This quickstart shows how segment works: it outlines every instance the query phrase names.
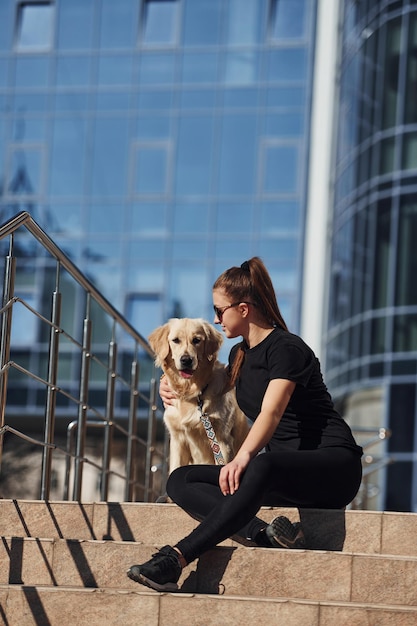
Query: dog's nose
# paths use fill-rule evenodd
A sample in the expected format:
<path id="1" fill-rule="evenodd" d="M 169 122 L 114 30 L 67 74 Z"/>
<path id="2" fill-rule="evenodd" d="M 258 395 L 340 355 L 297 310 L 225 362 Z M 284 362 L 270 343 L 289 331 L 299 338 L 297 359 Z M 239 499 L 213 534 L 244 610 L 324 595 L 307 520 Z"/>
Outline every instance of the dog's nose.
<path id="1" fill-rule="evenodd" d="M 191 367 L 193 362 L 192 358 L 188 355 L 182 355 L 180 359 L 181 366 L 184 368 L 189 368 Z"/>

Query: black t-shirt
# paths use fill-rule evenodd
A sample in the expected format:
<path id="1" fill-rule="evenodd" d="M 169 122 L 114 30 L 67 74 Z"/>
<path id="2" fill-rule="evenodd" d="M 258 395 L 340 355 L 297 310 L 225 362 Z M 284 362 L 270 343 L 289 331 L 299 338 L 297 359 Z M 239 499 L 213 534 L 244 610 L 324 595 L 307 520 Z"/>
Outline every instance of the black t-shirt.
<path id="1" fill-rule="evenodd" d="M 229 366 L 233 364 L 239 345 L 245 350 L 245 358 L 236 385 L 236 394 L 238 403 L 241 409 L 250 420 L 254 421 L 259 413 L 267 386 L 272 379 L 285 379 L 297 383 L 289 403 L 273 436 L 266 449 L 270 451 L 278 450 L 283 446 L 303 450 L 337 446 L 348 447 L 362 454 L 362 450 L 356 443 L 349 427 L 336 410 L 331 397 L 323 381 L 319 362 L 314 353 L 301 338 L 279 328 L 275 328 L 264 340 L 250 350 L 245 341 L 232 347 L 229 358 Z"/>

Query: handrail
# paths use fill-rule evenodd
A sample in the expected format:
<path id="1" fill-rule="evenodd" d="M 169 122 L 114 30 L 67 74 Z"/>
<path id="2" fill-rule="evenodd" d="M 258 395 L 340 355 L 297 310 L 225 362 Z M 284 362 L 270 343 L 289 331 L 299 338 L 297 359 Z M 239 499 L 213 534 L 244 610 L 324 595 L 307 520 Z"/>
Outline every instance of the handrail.
<path id="1" fill-rule="evenodd" d="M 109 477 L 113 475 L 125 480 L 124 500 L 135 500 L 138 479 L 136 446 L 140 444 L 146 449 L 142 456 L 145 460 L 144 477 L 141 488 L 145 501 L 159 497 L 164 487 L 163 481 L 157 489 L 154 484 L 155 475 L 151 468 L 155 466 L 154 455 L 159 458 L 158 464 L 161 468 L 160 477 L 164 480 L 167 463 L 166 454 L 159 452 L 156 443 L 156 421 L 159 410 L 156 404 L 156 378 L 153 352 L 146 340 L 106 298 L 55 243 L 35 221 L 29 213 L 24 211 L 18 214 L 0 226 L 0 240 L 10 236 L 9 252 L 6 258 L 2 305 L 0 309 L 1 323 L 0 362 L 0 462 L 2 455 L 4 434 L 10 433 L 43 448 L 41 488 L 40 499 L 49 499 L 51 482 L 52 455 L 54 451 L 63 452 L 66 457 L 64 499 L 69 499 L 69 486 L 67 482 L 73 462 L 74 486 L 72 499 L 81 500 L 84 463 L 101 470 L 100 498 L 105 501 L 108 497 Z M 16 233 L 23 226 L 37 241 L 56 263 L 56 279 L 52 294 L 51 319 L 14 294 L 18 258 L 13 256 Z M 44 433 L 44 442 L 40 441 L 5 423 L 7 393 L 9 384 L 8 375 L 14 369 L 31 380 L 44 386 L 46 391 Z M 18 301 L 32 314 L 49 327 L 48 373 L 46 378 L 10 359 L 11 345 L 12 311 Z M 80 286 L 86 296 L 82 342 L 76 339 L 61 326 L 61 307 L 60 278 L 63 270 Z M 81 355 L 81 371 L 79 381 L 79 397 L 59 386 L 57 373 L 60 354 L 59 337 L 65 337 L 71 348 Z M 78 416 L 72 429 L 77 434 L 76 451 L 70 448 L 63 450 L 55 442 L 55 425 L 56 401 L 59 394 L 66 398 L 78 410 Z M 93 300 L 108 319 L 112 321 L 111 338 L 108 344 L 108 366 L 95 354 L 92 338 L 93 321 L 90 304 Z M 104 414 L 89 403 L 90 369 L 93 362 L 106 372 L 106 397 Z M 101 465 L 85 457 L 85 445 L 88 427 L 100 425 L 103 433 L 103 449 Z M 127 439 L 124 475 L 111 468 L 112 454 L 112 442 L 114 431 Z M 116 422 L 115 410 L 116 382 L 124 386 L 130 397 L 127 419 L 128 425 L 127 429 Z M 116 329 L 121 329 L 125 333 L 123 356 L 132 354 L 130 381 L 126 381 L 117 369 L 118 348 L 116 338 Z M 139 347 L 143 352 L 151 368 L 147 394 L 139 390 Z M 147 434 L 146 441 L 137 436 L 137 425 L 139 398 L 147 405 Z M 93 414 L 94 421 L 87 419 L 89 413 Z M 166 451 L 166 442 L 162 446 Z"/>

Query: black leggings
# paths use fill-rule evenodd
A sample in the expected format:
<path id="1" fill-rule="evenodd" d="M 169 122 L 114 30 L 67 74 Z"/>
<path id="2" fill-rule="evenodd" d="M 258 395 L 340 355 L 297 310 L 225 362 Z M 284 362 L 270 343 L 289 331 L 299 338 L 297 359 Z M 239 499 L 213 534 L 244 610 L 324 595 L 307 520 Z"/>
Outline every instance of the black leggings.
<path id="1" fill-rule="evenodd" d="M 308 508 L 340 509 L 350 503 L 358 492 L 362 476 L 361 458 L 357 452 L 344 447 L 333 447 L 314 450 L 287 450 L 259 454 L 249 464 L 234 495 L 223 496 L 218 485 L 220 467 L 212 465 L 191 465 L 178 468 L 168 477 L 167 492 L 171 499 L 189 514 L 201 522 L 191 533 L 176 545 L 188 563 L 199 557 L 202 553 L 235 534 L 252 540 L 267 524 L 255 516 L 261 506 L 282 506 Z"/>

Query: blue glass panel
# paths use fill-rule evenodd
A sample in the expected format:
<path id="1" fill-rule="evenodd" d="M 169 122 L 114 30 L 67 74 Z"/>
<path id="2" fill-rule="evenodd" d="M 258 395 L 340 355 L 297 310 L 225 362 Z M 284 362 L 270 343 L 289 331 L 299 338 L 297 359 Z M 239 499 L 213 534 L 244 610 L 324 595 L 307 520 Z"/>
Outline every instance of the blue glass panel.
<path id="1" fill-rule="evenodd" d="M 92 47 L 95 19 L 95 8 L 99 4 L 94 2 L 87 2 L 84 0 L 61 0 L 58 4 L 58 31 L 57 46 L 61 49 L 80 49 Z"/>
<path id="2" fill-rule="evenodd" d="M 24 56 L 16 59 L 15 80 L 16 87 L 46 87 L 49 82 L 49 73 L 50 59 L 46 57 L 34 57 Z"/>
<path id="3" fill-rule="evenodd" d="M 180 96 L 180 104 L 183 109 L 200 109 L 211 108 L 216 106 L 216 91 L 209 89 L 200 90 L 196 89 L 192 89 L 186 90 L 187 89 L 181 91 Z"/>
<path id="4" fill-rule="evenodd" d="M 291 111 L 293 112 L 277 113 L 270 113 L 264 118 L 265 124 L 265 134 L 268 136 L 299 136 L 303 135 L 305 130 L 304 123 L 304 111 Z"/>
<path id="5" fill-rule="evenodd" d="M 266 259 L 268 256 L 276 262 L 282 263 L 282 269 L 288 269 L 292 270 L 296 268 L 298 253 L 298 237 L 285 236 L 287 237 L 279 237 L 267 239 L 261 239 L 259 244 L 261 257 Z"/>
<path id="6" fill-rule="evenodd" d="M 162 194 L 167 192 L 167 179 L 168 157 L 166 146 L 139 146 L 137 150 L 134 190 L 135 194 Z"/>
<path id="7" fill-rule="evenodd" d="M 175 73 L 175 54 L 155 53 L 145 53 L 140 56 L 139 78 L 140 84 L 160 84 L 165 85 L 170 83 L 174 83 Z"/>
<path id="8" fill-rule="evenodd" d="M 253 207 L 251 204 L 243 203 L 234 204 L 228 203 L 219 204 L 217 211 L 217 234 L 220 235 L 234 233 L 236 234 L 241 233 L 247 234 L 253 232 Z"/>
<path id="9" fill-rule="evenodd" d="M 142 263 L 138 264 L 134 254 L 126 267 L 126 272 L 127 290 L 131 292 L 151 293 L 155 294 L 163 292 L 165 287 L 165 281 L 163 259 L 163 254 L 157 259 L 142 259 Z M 141 243 L 135 242 L 132 244 L 137 248 Z M 161 252 L 159 248 L 157 249 Z"/>
<path id="10" fill-rule="evenodd" d="M 182 81 L 185 83 L 213 83 L 218 81 L 218 54 L 214 52 L 200 53 L 195 52 L 191 53 L 183 53 Z"/>
<path id="11" fill-rule="evenodd" d="M 83 213 L 81 204 L 75 203 L 68 204 L 54 203 L 53 204 L 50 209 L 53 219 L 52 223 L 51 234 L 56 233 L 60 233 L 69 236 L 81 237 L 83 232 L 83 222 L 82 215 Z"/>
<path id="12" fill-rule="evenodd" d="M 21 51 L 44 51 L 51 48 L 53 40 L 53 26 L 54 4 L 38 3 L 34 4 L 28 3 L 23 3 L 18 6 L 18 17 L 17 48 Z"/>
<path id="13" fill-rule="evenodd" d="M 179 3 L 177 0 L 145 0 L 143 4 L 142 31 L 143 42 L 146 44 L 173 44 L 175 41 L 175 36 L 177 24 Z"/>
<path id="14" fill-rule="evenodd" d="M 162 260 L 165 255 L 166 241 L 160 238 L 154 239 L 149 238 L 145 239 L 141 239 L 136 241 L 132 241 L 129 245 L 129 260 L 134 261 L 140 260 L 147 261 L 152 260 L 153 262 Z"/>
<path id="15" fill-rule="evenodd" d="M 169 233 L 167 221 L 167 207 L 165 204 L 153 203 L 142 203 L 133 205 L 132 210 L 131 222 L 129 230 L 132 234 L 139 234 L 145 236 L 158 236 L 162 238 L 166 237 Z"/>
<path id="16" fill-rule="evenodd" d="M 0 146 L 4 146 L 6 141 L 6 128 L 5 121 L 0 115 Z M 0 148 L 0 180 L 4 180 L 4 150 Z"/>
<path id="17" fill-rule="evenodd" d="M 99 259 L 109 251 L 112 258 L 120 258 L 120 245 L 111 240 L 107 242 L 103 242 L 99 249 L 91 249 L 91 258 L 87 257 L 87 261 L 88 273 L 94 285 L 112 305 L 122 311 L 124 304 L 124 296 L 122 288 L 123 284 L 123 272 L 119 266 L 114 266 L 112 262 L 106 263 L 106 257 Z M 95 330 L 100 328 L 97 324 Z"/>
<path id="18" fill-rule="evenodd" d="M 170 137 L 171 119 L 168 115 L 144 115 L 138 117 L 136 131 L 136 137 L 140 139 L 166 139 Z"/>
<path id="19" fill-rule="evenodd" d="M 78 116 L 73 117 L 59 118 L 54 121 L 52 134 L 51 157 L 49 166 L 50 180 L 50 194 L 60 196 L 71 196 L 83 194 L 84 173 L 86 164 L 86 151 L 85 146 L 87 122 Z"/>
<path id="20" fill-rule="evenodd" d="M 98 80 L 98 84 L 108 84 L 115 85 L 117 84 L 130 85 L 132 81 L 132 76 L 133 60 L 131 55 L 103 55 L 99 57 Z"/>
<path id="21" fill-rule="evenodd" d="M 265 161 L 265 168 L 263 184 L 263 189 L 265 193 L 294 193 L 297 191 L 298 169 L 298 153 L 297 146 L 293 145 L 277 145 L 273 146 L 268 146 L 266 150 Z"/>
<path id="22" fill-rule="evenodd" d="M 205 304 L 207 300 L 208 294 L 211 294 L 211 284 L 208 283 L 206 270 L 201 265 L 201 255 L 199 259 L 197 249 L 197 254 L 192 260 L 198 260 L 199 264 L 185 266 L 183 262 L 175 254 L 169 280 L 169 308 L 168 315 L 184 316 L 193 318 L 202 316 Z M 181 243 L 181 247 L 188 248 L 188 244 Z"/>
<path id="23" fill-rule="evenodd" d="M 29 117 L 23 113 L 20 115 L 16 115 L 12 122 L 12 135 L 13 141 L 36 142 L 43 142 L 46 138 L 46 119 L 43 117 Z"/>
<path id="24" fill-rule="evenodd" d="M 89 93 L 83 93 L 71 91 L 65 92 L 57 93 L 55 97 L 55 109 L 57 112 L 68 111 L 86 111 L 89 107 L 88 103 L 89 97 Z"/>
<path id="25" fill-rule="evenodd" d="M 292 82 L 305 80 L 308 59 L 307 50 L 304 48 L 281 48 L 269 51 L 268 72 L 268 80 L 273 81 L 288 81 Z"/>
<path id="26" fill-rule="evenodd" d="M 259 70 L 260 56 L 258 52 L 251 50 L 238 50 L 227 53 L 225 61 L 224 73 L 225 71 L 224 80 L 225 84 L 241 84 L 239 85 L 253 84 L 259 80 Z"/>
<path id="27" fill-rule="evenodd" d="M 306 5 L 305 0 L 274 0 L 274 9 L 273 26 L 271 36 L 275 39 L 299 38 L 303 36 L 305 31 L 305 13 Z"/>
<path id="28" fill-rule="evenodd" d="M 262 34 L 267 4 L 266 0 L 229 0 L 228 7 L 226 40 L 228 44 L 235 45 L 253 45 L 262 41 Z"/>
<path id="29" fill-rule="evenodd" d="M 158 91 L 150 91 L 146 92 L 142 91 L 139 93 L 138 100 L 138 108 L 145 110 L 149 109 L 152 110 L 170 110 L 172 106 L 173 95 L 171 90 L 162 90 Z"/>
<path id="30" fill-rule="evenodd" d="M 124 231 L 125 225 L 124 215 L 125 213 L 125 206 L 118 204 L 107 204 L 103 202 L 102 203 L 90 205 L 87 209 L 88 221 L 88 230 L 91 235 L 99 234 L 120 234 Z"/>
<path id="31" fill-rule="evenodd" d="M 204 234 L 209 232 L 209 209 L 207 203 L 198 203 L 194 202 L 191 204 L 177 204 L 174 209 L 174 231 L 175 235 L 182 234 L 195 233 Z"/>
<path id="32" fill-rule="evenodd" d="M 166 321 L 163 316 L 163 304 L 161 294 L 156 293 L 140 293 L 138 294 L 130 294 L 126 303 L 126 316 L 131 325 L 136 328 L 139 333 L 146 338 L 157 327 L 161 325 Z"/>
<path id="33" fill-rule="evenodd" d="M 212 118 L 208 116 L 191 116 L 180 119 L 180 124 L 178 138 L 178 146 L 176 168 L 176 192 L 179 194 L 206 194 L 209 192 L 212 173 L 213 124 Z"/>
<path id="34" fill-rule="evenodd" d="M 43 112 L 47 110 L 48 100 L 48 95 L 50 94 L 44 93 L 20 93 L 16 93 L 14 97 L 13 110 L 20 113 L 24 112 L 27 113 Z"/>
<path id="35" fill-rule="evenodd" d="M 57 86 L 82 86 L 90 84 L 91 60 L 91 57 L 85 56 L 61 56 L 57 58 L 56 65 L 56 82 Z"/>
<path id="36" fill-rule="evenodd" d="M 270 107 L 304 106 L 306 103 L 306 95 L 304 87 L 296 86 L 291 86 L 287 87 L 271 87 L 266 92 L 266 105 Z"/>
<path id="37" fill-rule="evenodd" d="M 220 0 L 186 0 L 184 8 L 185 15 L 184 18 L 184 45 L 197 45 L 202 46 L 207 45 L 220 44 L 222 17 L 222 10 L 225 3 Z"/>
<path id="38" fill-rule="evenodd" d="M 95 131 L 93 154 L 92 183 L 92 190 L 93 194 L 104 195 L 108 197 L 125 194 L 127 190 L 127 173 L 128 169 L 127 164 L 128 152 L 128 119 L 124 118 L 101 117 L 97 119 Z"/>
<path id="39" fill-rule="evenodd" d="M 224 103 L 223 101 L 225 107 L 242 108 L 250 108 L 258 106 L 259 91 L 255 88 L 241 87 L 237 87 L 233 88 L 228 88 L 224 90 Z"/>
<path id="40" fill-rule="evenodd" d="M 263 203 L 261 207 L 260 218 L 260 229 L 262 237 L 272 237 L 283 233 L 296 232 L 300 227 L 300 208 L 297 202 L 288 201 L 284 202 Z"/>
<path id="41" fill-rule="evenodd" d="M 9 50 L 11 43 L 13 31 L 12 25 L 12 16 L 15 9 L 15 4 L 14 0 L 3 0 L 0 3 L 0 50 Z"/>
<path id="42" fill-rule="evenodd" d="M 0 59 L 0 87 L 5 88 L 3 87 L 7 87 L 8 83 L 8 60 L 6 59 Z"/>
<path id="43" fill-rule="evenodd" d="M 9 192 L 15 195 L 28 195 L 39 194 L 41 190 L 42 164 L 42 150 L 35 148 L 30 148 L 23 146 L 14 150 L 11 155 L 10 162 L 10 168 L 8 180 L 8 186 Z"/>
<path id="44" fill-rule="evenodd" d="M 254 254 L 252 237 L 248 236 L 234 237 L 230 235 L 227 237 L 222 237 L 214 241 L 214 260 L 215 278 L 228 268 L 234 266 L 239 265 L 245 260 L 249 258 Z"/>
<path id="45" fill-rule="evenodd" d="M 173 257 L 176 261 L 184 263 L 189 262 L 196 262 L 201 263 L 201 259 L 206 257 L 207 252 L 208 242 L 207 237 L 194 235 L 191 239 L 191 237 L 184 238 L 177 236 L 172 242 L 172 251 Z"/>
<path id="46" fill-rule="evenodd" d="M 223 194 L 237 194 L 254 193 L 256 186 L 257 129 L 256 128 L 256 115 L 247 115 L 239 114 L 234 116 L 228 115 L 224 117 L 221 139 L 221 147 L 219 183 L 219 191 Z"/>
<path id="47" fill-rule="evenodd" d="M 96 99 L 96 109 L 99 111 L 128 111 L 130 107 L 130 94 L 126 92 L 98 92 Z"/>
<path id="48" fill-rule="evenodd" d="M 137 11 L 138 3 L 131 0 L 102 0 L 101 19 L 100 44 L 102 48 L 130 48 L 134 46 L 137 29 L 138 17 Z"/>

